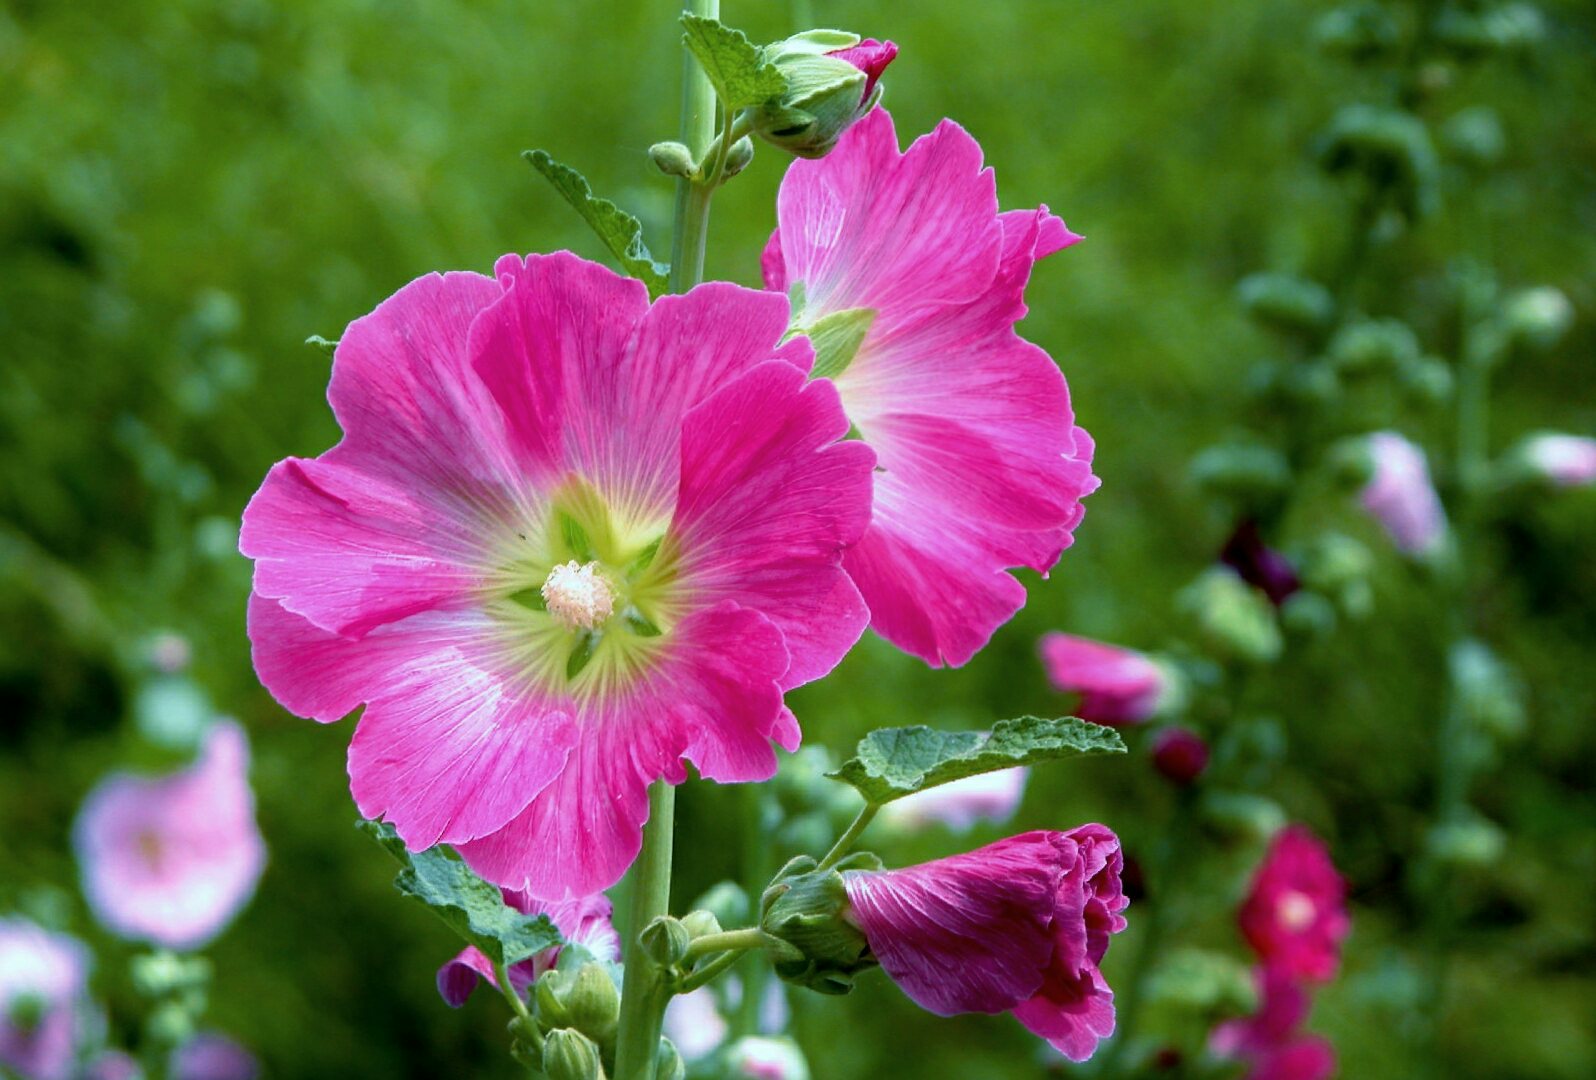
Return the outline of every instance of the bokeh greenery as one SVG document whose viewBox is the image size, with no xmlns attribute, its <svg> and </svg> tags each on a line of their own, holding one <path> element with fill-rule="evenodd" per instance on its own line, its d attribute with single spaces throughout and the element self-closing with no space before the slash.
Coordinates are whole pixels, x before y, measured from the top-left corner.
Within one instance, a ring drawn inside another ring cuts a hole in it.
<svg viewBox="0 0 1596 1080">
<path fill-rule="evenodd" d="M 500 1003 L 484 998 L 450 1013 L 432 989 L 433 969 L 457 947 L 441 924 L 391 891 L 389 859 L 355 831 L 342 762 L 350 724 L 327 730 L 285 715 L 253 681 L 242 625 L 250 568 L 234 551 L 239 510 L 274 459 L 319 452 L 338 437 L 322 398 L 328 361 L 302 339 L 329 336 L 409 279 L 435 268 L 486 268 L 505 250 L 600 249 L 517 154 L 543 146 L 642 217 L 662 249 L 671 189 L 648 165 L 648 144 L 674 134 L 679 64 L 673 6 L 664 0 L 284 0 L 6 0 L 0 12 L 0 912 L 19 908 L 92 938 L 116 1031 L 129 1034 L 138 1014 L 124 974 L 127 949 L 94 930 L 77 896 L 67 834 L 79 799 L 107 768 L 164 763 L 135 733 L 151 634 L 173 630 L 193 644 L 192 681 L 250 730 L 270 867 L 252 907 L 216 947 L 212 1021 L 254 1048 L 272 1076 L 511 1076 Z M 1064 366 L 1103 479 L 1076 544 L 1022 612 L 965 670 L 935 673 L 868 637 L 832 678 L 794 697 L 809 740 L 843 751 L 868 727 L 922 721 L 975 728 L 1002 716 L 1062 710 L 1035 661 L 1036 636 L 1055 627 L 1153 648 L 1185 635 L 1172 596 L 1211 562 L 1232 521 L 1187 480 L 1190 457 L 1238 427 L 1247 371 L 1274 346 L 1237 312 L 1234 282 L 1259 268 L 1325 272 L 1345 247 L 1346 195 L 1313 166 L 1308 146 L 1339 104 L 1373 91 L 1311 43 L 1321 3 L 1017 0 L 781 4 L 727 1 L 724 18 L 766 41 L 794 29 L 795 11 L 901 44 L 886 95 L 905 137 L 953 116 L 982 140 L 1007 208 L 1047 203 L 1089 239 L 1037 269 L 1025 331 Z M 1580 1078 L 1596 1073 L 1596 602 L 1596 500 L 1579 494 L 1516 504 L 1495 535 L 1482 595 L 1492 642 L 1528 686 L 1531 725 L 1476 790 L 1476 804 L 1508 831 L 1502 858 L 1456 882 L 1463 922 L 1448 981 L 1439 1063 L 1454 1077 Z M 1403 883 L 1425 812 L 1445 671 L 1433 593 L 1388 552 L 1377 567 L 1377 612 L 1250 689 L 1251 706 L 1277 717 L 1283 761 L 1267 792 L 1324 834 L 1351 882 L 1355 925 L 1344 976 L 1320 996 L 1312 1026 L 1336 1041 L 1347 1077 L 1410 1077 L 1416 913 Z M 1448 165 L 1438 212 L 1372 256 L 1359 301 L 1370 313 L 1415 315 L 1422 334 L 1443 336 L 1437 283 L 1459 255 L 1490 264 L 1505 283 L 1558 285 L 1580 316 L 1570 338 L 1498 377 L 1497 430 L 1596 430 L 1590 366 L 1596 329 L 1596 15 L 1581 0 L 1552 0 L 1547 43 L 1531 57 L 1455 69 L 1442 113 L 1485 102 L 1502 115 L 1507 156 L 1489 177 Z M 848 998 L 799 1000 L 796 1029 L 819 1078 L 1041 1075 L 1046 1059 L 1012 1020 L 921 1014 L 879 976 Z M 1110 823 L 1136 854 L 1156 838 L 1171 798 L 1138 754 L 1039 772 L 1017 824 Z M 716 202 L 708 272 L 753 285 L 783 162 L 769 149 Z M 737 869 L 737 793 L 693 784 L 681 796 L 677 903 Z M 1257 841 L 1213 840 L 1221 857 L 1191 883 L 1210 908 L 1190 942 L 1241 953 L 1227 914 Z M 1329 494 L 1287 525 L 1287 542 L 1334 523 L 1387 552 L 1376 533 Z M 890 846 L 895 861 L 947 853 L 954 840 L 934 834 Z M 1109 955 L 1111 983 L 1131 952 L 1130 939 Z M 1147 1026 L 1181 1033 L 1173 1010 Z"/>
</svg>

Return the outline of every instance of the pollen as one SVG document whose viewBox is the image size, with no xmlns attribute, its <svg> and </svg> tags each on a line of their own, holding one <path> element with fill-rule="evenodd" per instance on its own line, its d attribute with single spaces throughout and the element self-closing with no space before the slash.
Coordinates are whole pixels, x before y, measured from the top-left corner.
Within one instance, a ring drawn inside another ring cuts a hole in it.
<svg viewBox="0 0 1596 1080">
<path fill-rule="evenodd" d="M 603 624 L 614 612 L 614 597 L 610 585 L 598 571 L 596 562 L 581 564 L 573 560 L 554 567 L 540 589 L 549 614 L 571 630 L 593 630 Z"/>
</svg>

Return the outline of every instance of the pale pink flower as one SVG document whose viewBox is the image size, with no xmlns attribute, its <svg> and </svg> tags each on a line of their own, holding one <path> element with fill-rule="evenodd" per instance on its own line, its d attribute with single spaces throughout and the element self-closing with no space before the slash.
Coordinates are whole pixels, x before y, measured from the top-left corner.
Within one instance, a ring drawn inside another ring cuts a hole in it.
<svg viewBox="0 0 1596 1080">
<path fill-rule="evenodd" d="M 1122 858 L 1117 837 L 1102 825 L 1083 825 L 1067 832 L 1036 831 L 1012 837 L 970 852 L 899 870 L 843 872 L 849 906 L 845 916 L 862 930 L 874 958 L 912 1000 L 935 1014 L 1012 1012 L 1024 1025 L 1074 1061 L 1086 1060 L 1114 1029 L 1113 994 L 1098 969 L 1112 936 L 1126 926 L 1120 877 Z"/>
<path fill-rule="evenodd" d="M 612 903 L 602 894 L 551 902 L 541 901 L 520 891 L 503 890 L 505 902 L 523 914 L 547 914 L 568 942 L 582 946 L 598 960 L 617 963 L 621 958 L 619 937 L 611 921 Z M 451 1007 L 461 1007 L 474 991 L 480 978 L 496 988 L 498 984 L 492 961 L 473 946 L 468 946 L 438 970 L 436 981 L 439 993 Z M 555 946 L 509 966 L 509 974 L 513 990 L 520 995 L 559 960 L 560 946 Z"/>
<path fill-rule="evenodd" d="M 706 1057 L 721 1046 L 729 1035 L 730 1026 L 718 1007 L 714 988 L 706 986 L 671 998 L 667 1006 L 663 1022 L 663 1032 L 671 1041 L 685 1061 L 691 1063 Z"/>
<path fill-rule="evenodd" d="M 907 829 L 916 829 L 938 822 L 958 832 L 965 832 L 982 820 L 1000 824 L 1012 818 L 1022 800 L 1028 775 L 1026 767 L 1015 767 L 971 776 L 896 800 L 883 808 L 880 815 L 882 821 Z"/>
<path fill-rule="evenodd" d="M 111 1049 L 101 1052 L 87 1067 L 84 1080 L 143 1080 L 144 1076 L 143 1070 L 137 1061 L 129 1054 L 120 1050 Z"/>
<path fill-rule="evenodd" d="M 800 1049 L 790 1038 L 754 1035 L 741 1037 L 728 1048 L 726 1056 L 727 1071 L 730 1076 L 746 1078 L 750 1080 L 809 1080 L 810 1074 L 807 1063 Z"/>
<path fill-rule="evenodd" d="M 254 816 L 254 798 L 248 782 L 249 748 L 243 730 L 231 721 L 220 721 L 208 730 L 198 761 L 185 770 L 156 778 L 116 772 L 102 780 L 86 798 L 73 829 L 85 896 L 99 921 L 121 936 L 183 950 L 202 947 L 222 931 L 252 896 L 265 864 L 265 848 Z"/>
<path fill-rule="evenodd" d="M 1596 482 L 1596 439 L 1560 433 L 1544 432 L 1527 437 L 1522 444 L 1520 452 L 1532 471 L 1558 487 L 1586 486 Z"/>
<path fill-rule="evenodd" d="M 1217 1056 L 1245 1061 L 1250 1065 L 1245 1080 L 1326 1080 L 1335 1073 L 1336 1060 L 1333 1048 L 1327 1040 L 1300 1032 L 1310 1006 L 1308 993 L 1283 969 L 1263 967 L 1255 971 L 1259 1000 L 1257 1012 L 1251 1017 L 1229 1021 L 1218 1026 L 1211 1037 L 1210 1047 Z"/>
<path fill-rule="evenodd" d="M 66 1080 L 73 1075 L 76 1053 L 84 1035 L 88 1014 L 85 996 L 90 959 L 86 948 L 74 938 L 45 930 L 22 918 L 0 918 L 0 1068 L 0 1072 L 15 1073 L 24 1080 Z"/>
<path fill-rule="evenodd" d="M 933 665 L 966 663 L 1025 602 L 1025 588 L 1006 571 L 1021 565 L 1045 573 L 1055 564 L 1084 513 L 1080 500 L 1098 485 L 1091 472 L 1092 441 L 1075 423 L 1064 378 L 1046 352 L 1018 337 L 1013 325 L 1026 313 L 1023 292 L 1035 261 L 1080 240 L 1045 208 L 999 213 L 993 177 L 974 138 L 949 120 L 900 154 L 891 116 L 879 108 L 852 127 L 826 158 L 792 163 L 777 197 L 779 226 L 763 254 L 764 283 L 795 297 L 794 324 L 823 342 L 857 341 L 857 349 L 835 378 L 852 426 L 878 454 L 873 519 L 862 541 L 845 555 L 845 564 L 870 605 L 872 627 L 887 640 Z M 831 375 L 840 362 L 823 349 L 818 370 Z"/>
<path fill-rule="evenodd" d="M 1345 903 L 1345 882 L 1332 863 L 1326 846 L 1304 826 L 1292 825 L 1277 833 L 1256 873 L 1238 917 L 1244 935 L 1264 965 L 1282 970 L 1295 979 L 1323 981 L 1333 977 L 1339 965 L 1341 944 L 1351 929 Z"/>
<path fill-rule="evenodd" d="M 650 304 L 643 285 L 567 253 L 500 259 L 496 279 L 463 272 L 419 278 L 348 328 L 336 351 L 328 396 L 345 438 L 317 459 L 288 459 L 275 466 L 245 512 L 240 548 L 256 562 L 249 623 L 257 674 L 291 712 L 330 723 L 366 704 L 348 752 L 352 792 L 362 815 L 387 818 L 413 851 L 448 841 L 488 880 L 550 900 L 612 886 L 639 850 L 650 781 L 684 781 L 686 760 L 717 782 L 763 780 L 776 772 L 773 741 L 791 750 L 800 737 L 783 692 L 829 672 L 861 634 L 869 613 L 841 566 L 841 549 L 859 537 L 868 519 L 873 453 L 852 440 L 833 385 L 804 379 L 812 353 L 802 339 L 781 346 L 790 319 L 784 298 L 716 282 Z"/>
<path fill-rule="evenodd" d="M 1112 726 L 1140 723 L 1155 715 L 1170 689 L 1170 676 L 1159 664 L 1140 652 L 1060 632 L 1050 632 L 1039 639 L 1039 652 L 1049 680 L 1058 691 L 1080 695 L 1080 699 L 1073 711 L 1081 719 Z"/>
<path fill-rule="evenodd" d="M 227 1036 L 214 1032 L 202 1032 L 172 1052 L 169 1073 L 172 1080 L 254 1080 L 260 1073 L 260 1063 L 246 1048 Z"/>
<path fill-rule="evenodd" d="M 1368 436 L 1368 446 L 1373 472 L 1360 497 L 1364 509 L 1379 522 L 1400 550 L 1411 555 L 1431 555 L 1443 545 L 1448 530 L 1445 514 L 1432 482 L 1424 451 L 1401 435 L 1393 432 L 1380 432 Z"/>
</svg>

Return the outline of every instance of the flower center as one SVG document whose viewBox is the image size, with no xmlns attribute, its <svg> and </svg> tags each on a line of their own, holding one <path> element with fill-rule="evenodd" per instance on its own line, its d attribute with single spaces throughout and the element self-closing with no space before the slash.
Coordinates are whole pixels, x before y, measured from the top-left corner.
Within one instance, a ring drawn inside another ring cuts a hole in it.
<svg viewBox="0 0 1596 1080">
<path fill-rule="evenodd" d="M 164 845 L 160 836 L 150 829 L 140 831 L 135 840 L 135 848 L 140 859 L 153 871 L 159 871 L 164 857 Z"/>
<path fill-rule="evenodd" d="M 598 571 L 596 562 L 592 561 L 582 564 L 573 560 L 553 567 L 540 590 L 549 614 L 571 630 L 593 630 L 603 624 L 614 612 L 614 595 L 610 585 Z"/>
<path fill-rule="evenodd" d="M 1302 931 L 1312 924 L 1317 914 L 1317 906 L 1311 898 L 1300 891 L 1288 890 L 1279 897 L 1276 904 L 1276 914 L 1282 925 L 1287 929 L 1294 932 Z"/>
</svg>

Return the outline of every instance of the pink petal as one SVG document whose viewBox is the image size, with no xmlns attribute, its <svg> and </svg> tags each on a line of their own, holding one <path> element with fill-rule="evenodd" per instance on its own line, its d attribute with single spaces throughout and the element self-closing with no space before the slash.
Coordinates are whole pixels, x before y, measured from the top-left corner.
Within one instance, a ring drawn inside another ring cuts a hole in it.
<svg viewBox="0 0 1596 1080">
<path fill-rule="evenodd" d="M 1167 679 L 1158 665 L 1140 652 L 1069 634 L 1050 632 L 1039 641 L 1039 652 L 1050 681 L 1055 688 L 1066 693 L 1079 693 L 1082 699 L 1075 711 L 1081 718 L 1104 724 L 1115 725 L 1143 722 L 1155 712 L 1165 691 Z"/>
<path fill-rule="evenodd" d="M 1080 1062 L 1091 1058 L 1100 1041 L 1113 1033 L 1115 1026 L 1114 994 L 1095 967 L 1090 967 L 1076 977 L 1050 978 L 1044 990 L 1015 1008 L 1013 1014 L 1027 1029 L 1048 1040 L 1051 1045 L 1072 1061 Z"/>
</svg>

